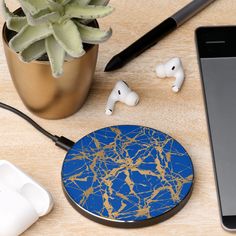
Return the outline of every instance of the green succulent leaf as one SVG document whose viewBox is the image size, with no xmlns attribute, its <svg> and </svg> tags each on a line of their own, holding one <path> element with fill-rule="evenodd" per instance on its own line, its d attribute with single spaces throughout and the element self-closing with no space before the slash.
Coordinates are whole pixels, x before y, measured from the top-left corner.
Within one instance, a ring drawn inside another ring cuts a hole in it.
<svg viewBox="0 0 236 236">
<path fill-rule="evenodd" d="M 4 17 L 6 19 L 16 16 L 14 14 L 10 12 L 4 0 L 2 0 L 1 3 L 1 10 Z"/>
<path fill-rule="evenodd" d="M 109 0 L 91 0 L 89 4 L 91 5 L 100 6 L 98 5 L 102 6 L 106 6 L 109 2 Z"/>
<path fill-rule="evenodd" d="M 65 53 L 65 61 L 68 61 L 66 62 L 71 61 L 75 58 L 71 56 L 67 53 Z"/>
<path fill-rule="evenodd" d="M 44 39 L 51 35 L 52 33 L 52 29 L 46 24 L 40 24 L 42 25 L 33 26 L 27 25 L 14 37 L 10 40 L 9 45 L 13 50 L 17 52 L 21 52 L 31 45 L 32 44 L 42 39 Z"/>
<path fill-rule="evenodd" d="M 110 0 L 90 0 L 89 5 L 101 6 L 105 6 L 108 5 L 108 4 Z M 88 20 L 80 20 L 80 22 L 82 22 L 84 24 L 88 24 L 94 19 L 90 20 L 92 19 Z M 81 0 L 76 0 L 79 1 Z"/>
<path fill-rule="evenodd" d="M 27 21 L 26 17 L 13 17 L 11 18 L 7 20 L 6 19 L 6 23 L 9 30 L 10 29 L 14 31 L 19 32 L 23 27 L 27 25 Z"/>
<path fill-rule="evenodd" d="M 57 42 L 53 36 L 49 36 L 45 41 L 46 48 L 47 54 L 49 58 L 52 71 L 54 77 L 58 78 L 59 77 L 63 74 L 63 66 L 65 55 L 65 51 Z"/>
<path fill-rule="evenodd" d="M 72 3 L 74 3 L 78 4 L 82 6 L 85 6 L 89 4 L 91 0 L 73 0 Z"/>
<path fill-rule="evenodd" d="M 23 51 L 20 54 L 20 58 L 25 62 L 30 62 L 34 60 L 36 60 L 46 53 L 45 44 L 45 40 L 43 39 L 34 43 L 28 47 Z"/>
<path fill-rule="evenodd" d="M 52 12 L 46 13 L 42 11 L 43 12 L 41 12 L 34 16 L 32 16 L 29 14 L 27 14 L 27 20 L 30 25 L 32 25 L 32 26 L 41 24 L 51 22 L 57 22 L 60 18 L 60 14 L 57 12 Z"/>
<path fill-rule="evenodd" d="M 27 20 L 26 17 L 22 17 L 15 15 L 9 11 L 8 7 L 6 5 L 5 1 L 2 1 L 1 8 L 2 8 L 2 12 L 6 20 L 6 22 L 8 29 L 18 32 L 27 24 Z"/>
<path fill-rule="evenodd" d="M 108 6 L 82 6 L 78 4 L 70 4 L 65 7 L 65 17 L 67 18 L 71 18 L 90 19 L 94 19 L 104 17 L 108 15 L 114 10 L 112 7 Z"/>
<path fill-rule="evenodd" d="M 34 15 L 38 13 L 43 10 L 51 8 L 50 7 L 48 0 L 19 0 L 22 7 L 28 10 L 31 15 Z"/>
<path fill-rule="evenodd" d="M 51 0 L 44 0 L 43 2 L 45 3 L 44 7 L 43 5 L 36 9 L 37 5 L 43 4 L 42 3 L 38 4 L 38 1 L 40 1 L 42 0 L 37 0 L 35 3 L 35 5 L 32 4 L 34 4 L 33 0 L 27 0 L 28 5 L 30 3 L 34 6 L 36 10 L 34 11 L 31 10 L 25 2 L 25 0 L 20 0 L 22 8 L 27 18 L 28 24 L 31 25 L 36 25 L 44 23 L 53 22 L 55 22 L 59 20 L 60 18 L 60 12 L 58 11 L 58 7 L 56 10 L 52 11 L 51 8 L 55 8 L 57 3 Z"/>
<path fill-rule="evenodd" d="M 93 28 L 93 27 L 86 26 L 82 24 L 77 21 L 76 20 L 76 24 L 81 35 L 81 38 L 84 43 L 95 44 L 97 44 L 105 41 L 110 38 L 112 34 L 112 30 L 111 28 L 107 31 L 103 31 L 97 28 Z"/>
<path fill-rule="evenodd" d="M 53 34 L 55 38 L 60 45 L 67 53 L 73 57 L 79 57 L 83 55 L 85 53 L 83 49 L 83 46 L 79 31 L 78 31 L 77 27 L 73 22 L 72 20 L 67 20 L 69 21 L 64 21 L 66 22 L 52 24 L 53 32 Z"/>
<path fill-rule="evenodd" d="M 56 12 L 54 11 L 58 12 L 63 13 L 64 8 L 62 4 L 59 3 L 54 1 L 55 0 L 48 0 L 50 7 L 51 11 Z"/>
<path fill-rule="evenodd" d="M 63 5 L 63 6 L 71 2 L 73 0 L 57 0 L 58 3 Z"/>
</svg>

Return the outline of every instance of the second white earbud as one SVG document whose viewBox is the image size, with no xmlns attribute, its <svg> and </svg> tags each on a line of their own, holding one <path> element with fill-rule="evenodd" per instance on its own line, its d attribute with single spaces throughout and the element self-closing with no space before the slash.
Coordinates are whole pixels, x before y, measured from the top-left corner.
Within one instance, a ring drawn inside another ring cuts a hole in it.
<svg viewBox="0 0 236 236">
<path fill-rule="evenodd" d="M 182 86 L 185 79 L 184 71 L 182 63 L 180 59 L 181 58 L 173 58 L 164 64 L 159 64 L 156 68 L 156 73 L 158 77 L 162 78 L 171 77 L 175 77 L 175 81 L 172 87 L 173 92 L 179 92 Z"/>
<path fill-rule="evenodd" d="M 118 81 L 115 86 L 110 95 L 107 102 L 106 109 L 106 113 L 107 115 L 111 115 L 112 114 L 114 109 L 115 103 L 119 101 L 129 106 L 135 106 L 137 105 L 139 101 L 139 97 L 137 93 L 131 90 L 127 84 L 123 81 Z"/>
</svg>

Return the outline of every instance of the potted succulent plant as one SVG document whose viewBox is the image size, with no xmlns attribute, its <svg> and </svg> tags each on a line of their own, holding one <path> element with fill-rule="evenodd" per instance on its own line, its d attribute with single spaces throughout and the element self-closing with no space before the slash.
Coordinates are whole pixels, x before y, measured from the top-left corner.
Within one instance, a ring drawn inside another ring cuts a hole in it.
<svg viewBox="0 0 236 236">
<path fill-rule="evenodd" d="M 98 44 L 107 40 L 112 35 L 112 30 L 103 31 L 99 29 L 96 19 L 102 17 L 109 15 L 114 9 L 107 5 L 110 0 L 19 0 L 21 8 L 12 13 L 8 9 L 4 0 L 2 0 L 2 10 L 6 21 L 2 32 L 4 48 L 8 64 L 9 70 L 16 88 L 26 107 L 35 114 L 41 117 L 51 119 L 57 119 L 66 117 L 78 111 L 83 104 L 86 98 L 91 85 L 94 74 L 97 58 L 98 48 Z"/>
</svg>

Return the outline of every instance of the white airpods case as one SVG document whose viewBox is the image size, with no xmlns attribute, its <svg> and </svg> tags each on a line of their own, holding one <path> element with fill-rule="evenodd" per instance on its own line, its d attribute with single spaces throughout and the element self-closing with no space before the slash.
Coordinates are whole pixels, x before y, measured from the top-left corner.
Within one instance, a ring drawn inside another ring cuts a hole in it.
<svg viewBox="0 0 236 236">
<path fill-rule="evenodd" d="M 53 206 L 53 201 L 51 195 L 40 185 L 31 178 L 9 162 L 0 159 L 0 236 L 16 236 L 21 234 L 27 229 L 41 217 L 49 213 Z"/>
</svg>

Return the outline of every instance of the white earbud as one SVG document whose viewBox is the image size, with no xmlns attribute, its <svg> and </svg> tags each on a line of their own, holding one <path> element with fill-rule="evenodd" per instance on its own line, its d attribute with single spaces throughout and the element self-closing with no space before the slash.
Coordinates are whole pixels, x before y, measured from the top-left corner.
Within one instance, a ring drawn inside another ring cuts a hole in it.
<svg viewBox="0 0 236 236">
<path fill-rule="evenodd" d="M 115 86 L 110 95 L 107 102 L 106 109 L 106 113 L 107 115 L 111 115 L 112 114 L 114 109 L 115 103 L 119 101 L 129 106 L 135 106 L 138 104 L 139 100 L 139 96 L 135 92 L 131 90 L 127 84 L 123 81 L 118 81 Z"/>
<path fill-rule="evenodd" d="M 181 61 L 180 58 L 173 58 L 164 64 L 159 64 L 156 68 L 156 72 L 157 76 L 161 78 L 170 77 L 175 77 L 176 79 L 172 87 L 172 90 L 177 93 L 181 88 L 183 84 L 185 78 L 183 66 Z"/>
</svg>

